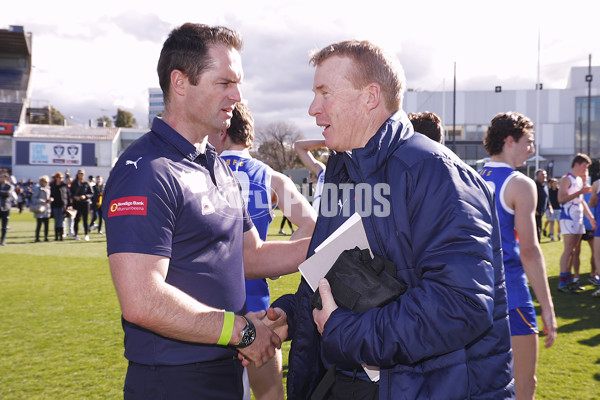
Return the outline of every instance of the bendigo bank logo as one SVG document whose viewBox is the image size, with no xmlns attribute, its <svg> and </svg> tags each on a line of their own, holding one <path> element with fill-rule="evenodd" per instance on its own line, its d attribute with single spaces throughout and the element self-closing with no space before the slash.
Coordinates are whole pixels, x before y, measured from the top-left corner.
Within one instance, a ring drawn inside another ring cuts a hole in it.
<svg viewBox="0 0 600 400">
<path fill-rule="evenodd" d="M 126 215 L 147 215 L 147 197 L 143 196 L 130 196 L 111 200 L 108 212 L 108 218 L 112 217 Z"/>
</svg>

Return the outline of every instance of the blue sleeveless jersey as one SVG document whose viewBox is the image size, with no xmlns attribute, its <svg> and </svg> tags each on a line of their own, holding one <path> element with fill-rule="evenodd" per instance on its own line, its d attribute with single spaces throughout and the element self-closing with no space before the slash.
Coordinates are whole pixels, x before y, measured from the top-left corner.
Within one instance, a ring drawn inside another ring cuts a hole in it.
<svg viewBox="0 0 600 400">
<path fill-rule="evenodd" d="M 511 168 L 508 164 L 497 162 L 488 162 L 479 173 L 494 193 L 496 198 L 495 204 L 500 224 L 500 228 L 507 293 L 508 303 L 509 310 L 526 306 L 533 307 L 533 303 L 527 282 L 527 278 L 521 263 L 519 241 L 515 230 L 514 219 L 514 210 L 510 209 L 504 200 L 504 191 L 508 182 L 513 178 L 521 173 Z"/>
<path fill-rule="evenodd" d="M 250 216 L 262 240 L 266 240 L 269 226 L 272 220 L 271 187 L 271 179 L 272 169 L 266 164 L 251 157 L 248 151 L 234 151 L 229 150 L 221 152 L 221 156 L 232 170 L 239 181 L 242 188 L 242 194 Z M 247 311 L 257 311 L 266 310 L 270 304 L 269 288 L 266 279 L 246 279 L 246 289 Z"/>
</svg>

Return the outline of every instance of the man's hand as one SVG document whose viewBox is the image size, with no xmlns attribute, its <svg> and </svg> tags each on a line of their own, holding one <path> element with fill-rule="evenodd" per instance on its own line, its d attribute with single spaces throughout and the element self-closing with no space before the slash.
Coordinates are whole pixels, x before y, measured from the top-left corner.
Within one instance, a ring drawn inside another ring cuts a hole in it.
<svg viewBox="0 0 600 400">
<path fill-rule="evenodd" d="M 262 320 L 264 324 L 274 331 L 279 337 L 283 341 L 287 339 L 288 333 L 287 316 L 285 312 L 280 308 L 268 308 L 266 316 Z"/>
<path fill-rule="evenodd" d="M 242 361 L 242 365 L 247 366 L 253 361 L 257 367 L 260 367 L 275 355 L 275 350 L 281 348 L 281 339 L 276 333 L 263 323 L 263 320 L 266 316 L 264 311 L 260 312 L 250 312 L 245 315 L 247 319 L 251 320 L 255 327 L 256 333 L 256 337 L 253 343 L 247 347 L 238 349 L 239 353 L 238 358 Z"/>
<path fill-rule="evenodd" d="M 556 340 L 558 327 L 554 312 L 553 310 L 542 310 L 543 333 L 547 335 L 545 339 L 545 347 L 547 348 L 551 347 L 555 340 Z"/>
<path fill-rule="evenodd" d="M 313 309 L 313 317 L 314 321 L 317 326 L 319 333 L 323 334 L 324 327 L 330 316 L 332 312 L 336 310 L 338 307 L 333 297 L 329 283 L 326 278 L 322 278 L 319 282 L 319 292 L 321 297 L 322 305 L 322 310 Z"/>
</svg>

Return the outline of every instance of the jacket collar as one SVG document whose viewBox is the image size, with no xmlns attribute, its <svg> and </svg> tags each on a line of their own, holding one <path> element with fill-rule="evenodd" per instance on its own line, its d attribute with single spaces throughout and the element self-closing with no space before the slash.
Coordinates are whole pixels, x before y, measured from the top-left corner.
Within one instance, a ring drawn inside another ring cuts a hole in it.
<svg viewBox="0 0 600 400">
<path fill-rule="evenodd" d="M 386 120 L 371 139 L 367 143 L 363 148 L 354 149 L 350 152 L 334 152 L 334 156 L 343 160 L 352 178 L 356 181 L 356 177 L 352 176 L 352 171 L 359 171 L 362 177 L 368 176 L 382 168 L 391 156 L 406 140 L 414 135 L 414 131 L 406 113 L 402 110 L 399 110 Z"/>
</svg>

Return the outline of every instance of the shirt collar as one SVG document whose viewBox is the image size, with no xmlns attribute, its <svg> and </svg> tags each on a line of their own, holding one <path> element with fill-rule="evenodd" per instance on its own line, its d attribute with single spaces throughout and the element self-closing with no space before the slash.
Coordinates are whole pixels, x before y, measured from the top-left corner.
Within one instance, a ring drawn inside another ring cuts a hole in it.
<svg viewBox="0 0 600 400">
<path fill-rule="evenodd" d="M 488 161 L 488 162 L 484 164 L 484 167 L 498 168 L 503 167 L 508 168 L 514 170 L 509 164 L 505 162 L 495 161 Z"/>
<path fill-rule="evenodd" d="M 232 156 L 246 158 L 251 158 L 251 156 L 248 149 L 244 149 L 242 150 L 225 150 L 221 152 L 220 156 L 223 157 L 228 156 Z"/>
<path fill-rule="evenodd" d="M 171 127 L 159 117 L 155 117 L 152 126 L 152 131 L 158 135 L 161 139 L 175 147 L 180 153 L 191 161 L 194 161 L 199 155 L 203 153 Z M 205 153 L 214 152 L 214 148 L 207 144 Z"/>
</svg>

